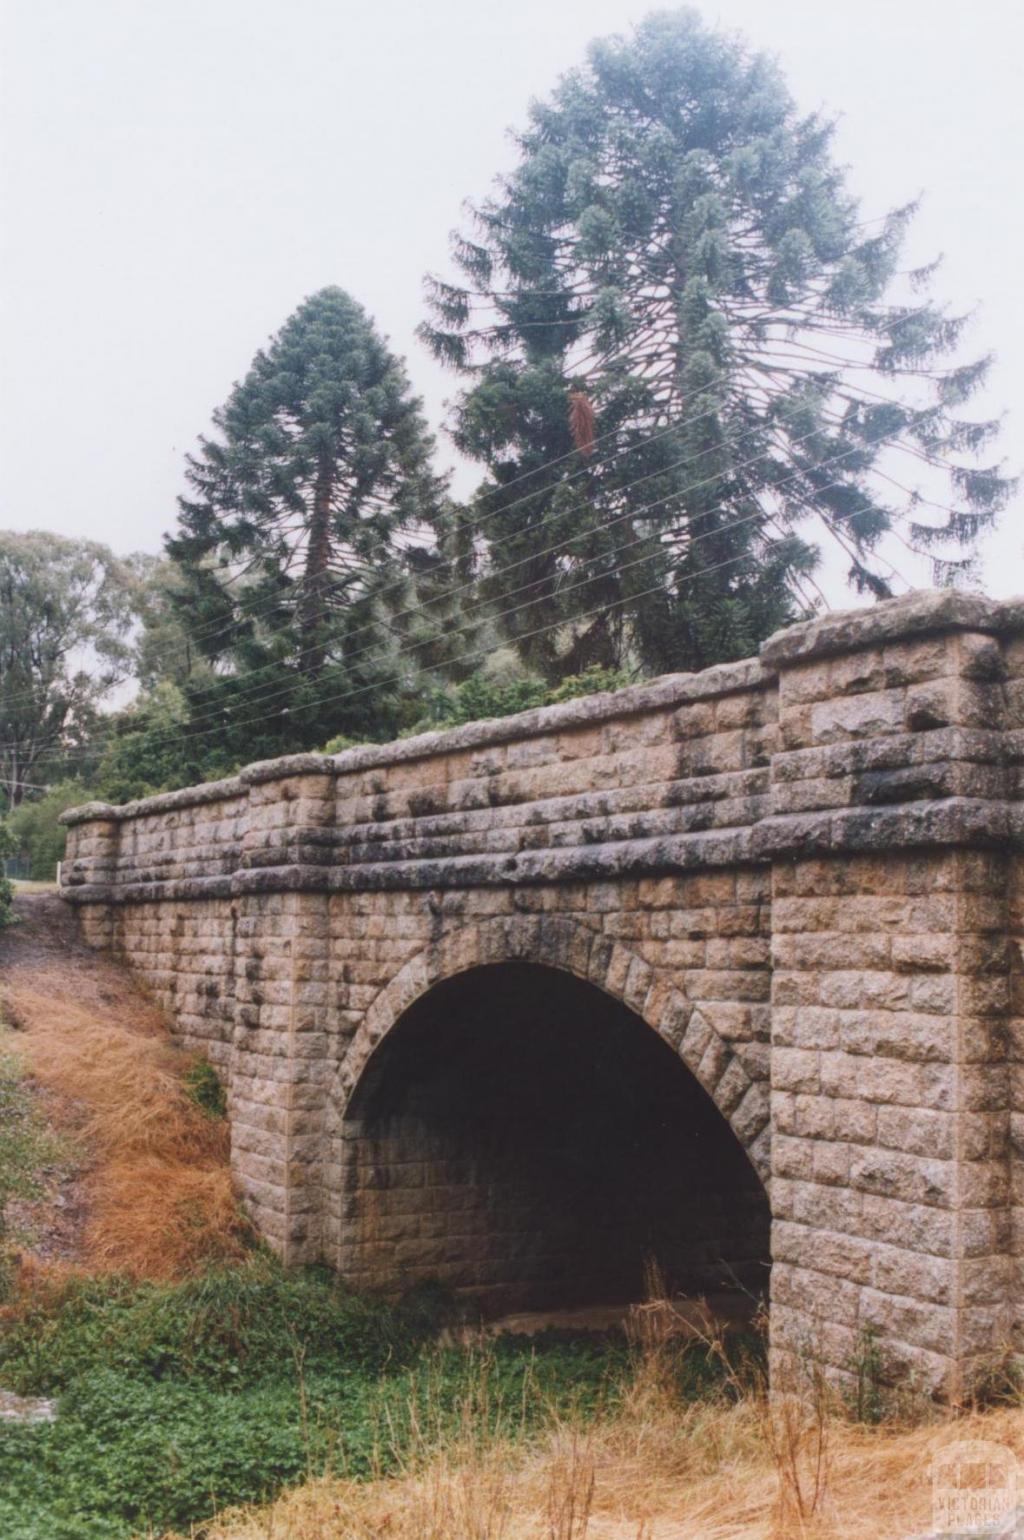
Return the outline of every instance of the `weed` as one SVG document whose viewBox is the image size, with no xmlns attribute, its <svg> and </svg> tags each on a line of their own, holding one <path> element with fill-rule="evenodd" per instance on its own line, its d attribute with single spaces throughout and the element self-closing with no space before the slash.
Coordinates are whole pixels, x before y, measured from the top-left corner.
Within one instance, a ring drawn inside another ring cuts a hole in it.
<svg viewBox="0 0 1024 1540">
<path fill-rule="evenodd" d="M 971 1385 L 966 1404 L 976 1411 L 994 1407 L 1012 1407 L 1019 1410 L 1024 1408 L 1024 1355 L 1008 1345 L 1000 1352 L 993 1355 L 986 1368 Z"/>
<path fill-rule="evenodd" d="M 189 1099 L 211 1118 L 224 1119 L 227 1115 L 227 1098 L 225 1090 L 214 1067 L 207 1059 L 200 1057 L 194 1061 L 185 1074 L 184 1081 Z"/>
<path fill-rule="evenodd" d="M 560 1430 L 553 1452 L 550 1481 L 545 1497 L 546 1540 L 585 1540 L 593 1508 L 596 1478 L 593 1449 L 588 1439 L 576 1426 Z"/>
<path fill-rule="evenodd" d="M 849 1366 L 853 1379 L 853 1387 L 849 1399 L 849 1410 L 855 1420 L 866 1425 L 878 1425 L 885 1417 L 889 1401 L 889 1378 L 877 1328 L 867 1325 L 861 1329 Z"/>
</svg>

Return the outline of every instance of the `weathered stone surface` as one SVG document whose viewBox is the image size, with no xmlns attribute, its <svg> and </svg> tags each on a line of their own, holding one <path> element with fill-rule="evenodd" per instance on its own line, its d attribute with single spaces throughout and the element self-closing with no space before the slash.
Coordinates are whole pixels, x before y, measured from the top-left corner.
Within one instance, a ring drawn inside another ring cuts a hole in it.
<svg viewBox="0 0 1024 1540">
<path fill-rule="evenodd" d="M 772 1319 L 777 1363 L 806 1346 L 839 1378 L 849 1373 L 865 1328 L 879 1331 L 887 1358 L 951 1394 L 1021 1333 L 1024 1278 L 1024 710 L 1024 604 L 927 593 L 788 629 L 749 661 L 400 742 L 256 764 L 229 779 L 115 808 L 96 804 L 70 811 L 64 886 L 91 944 L 112 948 L 144 976 L 188 1043 L 211 1056 L 228 1083 L 238 1183 L 266 1239 L 291 1260 L 325 1259 L 364 1282 L 437 1273 L 469 1292 L 522 1287 L 537 1258 L 538 1197 L 506 1162 L 487 1190 L 446 1136 L 410 1114 L 375 1123 L 365 1110 L 366 1086 L 399 1024 L 450 981 L 494 965 L 532 962 L 598 986 L 669 1046 L 769 1190 L 773 1223 Z M 752 1198 L 691 1188 L 678 1192 L 680 1223 L 690 1232 L 694 1278 L 707 1275 L 714 1250 L 750 1222 Z"/>
<path fill-rule="evenodd" d="M 1021 627 L 1020 601 L 999 602 L 951 591 L 924 591 L 902 598 L 883 602 L 869 608 L 836 613 L 778 632 L 760 647 L 761 664 L 771 667 L 873 647 L 891 641 L 959 630 L 982 632 L 1019 631 Z"/>
</svg>

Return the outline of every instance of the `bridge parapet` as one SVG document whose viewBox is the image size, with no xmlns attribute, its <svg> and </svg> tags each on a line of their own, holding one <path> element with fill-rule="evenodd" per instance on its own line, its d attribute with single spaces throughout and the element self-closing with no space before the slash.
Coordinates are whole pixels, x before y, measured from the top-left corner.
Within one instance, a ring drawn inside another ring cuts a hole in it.
<svg viewBox="0 0 1024 1540">
<path fill-rule="evenodd" d="M 65 814 L 71 832 L 64 895 L 78 903 L 132 902 L 273 890 L 328 890 L 565 880 L 773 859 L 792 851 L 862 849 L 1019 837 L 1015 774 L 1023 748 L 1012 666 L 1018 660 L 1022 608 L 946 594 L 926 594 L 783 631 L 764 645 L 760 659 L 677 676 L 510 717 L 326 756 L 307 754 L 251 765 L 235 777 L 118 806 L 90 804 Z"/>
<path fill-rule="evenodd" d="M 291 1258 L 325 1257 L 361 1277 L 416 1251 L 395 1214 L 372 1243 L 353 1183 L 344 1100 L 403 1009 L 456 970 L 519 959 L 567 970 L 616 996 L 671 1043 L 770 1182 L 773 1223 L 773 1326 L 778 1344 L 802 1340 L 840 1376 L 869 1327 L 898 1362 L 950 1392 L 1021 1332 L 1024 1232 L 1019 1153 L 1024 1129 L 1018 989 L 1022 919 L 1020 778 L 1024 744 L 1024 606 L 947 593 L 927 593 L 786 629 L 763 645 L 759 658 L 399 742 L 251 765 L 232 778 L 120 806 L 72 809 L 63 887 L 94 944 L 112 947 L 148 979 L 188 1042 L 212 1055 L 230 1084 L 236 1172 L 263 1233 Z M 433 1262 L 464 1288 L 481 1272 L 452 1239 Z"/>
</svg>

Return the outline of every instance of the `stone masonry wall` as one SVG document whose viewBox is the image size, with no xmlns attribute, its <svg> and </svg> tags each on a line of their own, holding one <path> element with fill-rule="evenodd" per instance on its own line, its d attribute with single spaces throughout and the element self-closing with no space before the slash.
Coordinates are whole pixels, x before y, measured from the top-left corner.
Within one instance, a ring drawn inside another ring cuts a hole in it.
<svg viewBox="0 0 1024 1540">
<path fill-rule="evenodd" d="M 116 808 L 94 805 L 71 812 L 64 887 L 92 944 L 114 949 L 147 979 L 189 1045 L 207 1052 L 227 1079 L 237 1180 L 264 1235 L 292 1261 L 323 1257 L 349 1273 L 465 1263 L 437 1198 L 400 1197 L 393 1172 L 371 1233 L 360 1091 L 392 1032 L 436 985 L 491 964 L 536 963 L 598 986 L 663 1038 L 728 1127 L 770 1192 L 773 1232 L 772 1324 L 777 1357 L 806 1348 L 841 1375 L 871 1328 L 888 1358 L 951 1395 L 1021 1332 L 1023 1074 L 1020 993 L 1022 915 L 1020 782 L 1024 731 L 1024 607 L 950 594 L 923 594 L 781 631 L 753 660 L 412 740 L 250 766 L 234 778 Z M 381 1171 L 402 1143 L 382 1136 Z"/>
</svg>

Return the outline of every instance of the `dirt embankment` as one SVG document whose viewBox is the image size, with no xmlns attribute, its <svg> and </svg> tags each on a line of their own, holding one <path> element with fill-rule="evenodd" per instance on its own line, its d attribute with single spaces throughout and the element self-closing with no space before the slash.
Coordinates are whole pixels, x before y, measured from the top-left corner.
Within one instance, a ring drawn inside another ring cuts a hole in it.
<svg viewBox="0 0 1024 1540">
<path fill-rule="evenodd" d="M 91 1271 L 114 1271 L 136 1277 L 174 1278 L 216 1258 L 227 1260 L 242 1253 L 244 1226 L 230 1183 L 227 1124 L 206 1115 L 190 1098 L 185 1078 L 192 1062 L 171 1040 L 164 1018 L 126 972 L 80 943 L 72 911 L 52 893 L 21 895 L 16 900 L 17 924 L 0 935 L 0 1013 L 50 1127 L 67 1137 L 74 1156 L 43 1199 L 18 1216 L 32 1235 L 23 1252 L 26 1269 L 81 1265 Z"/>
</svg>

